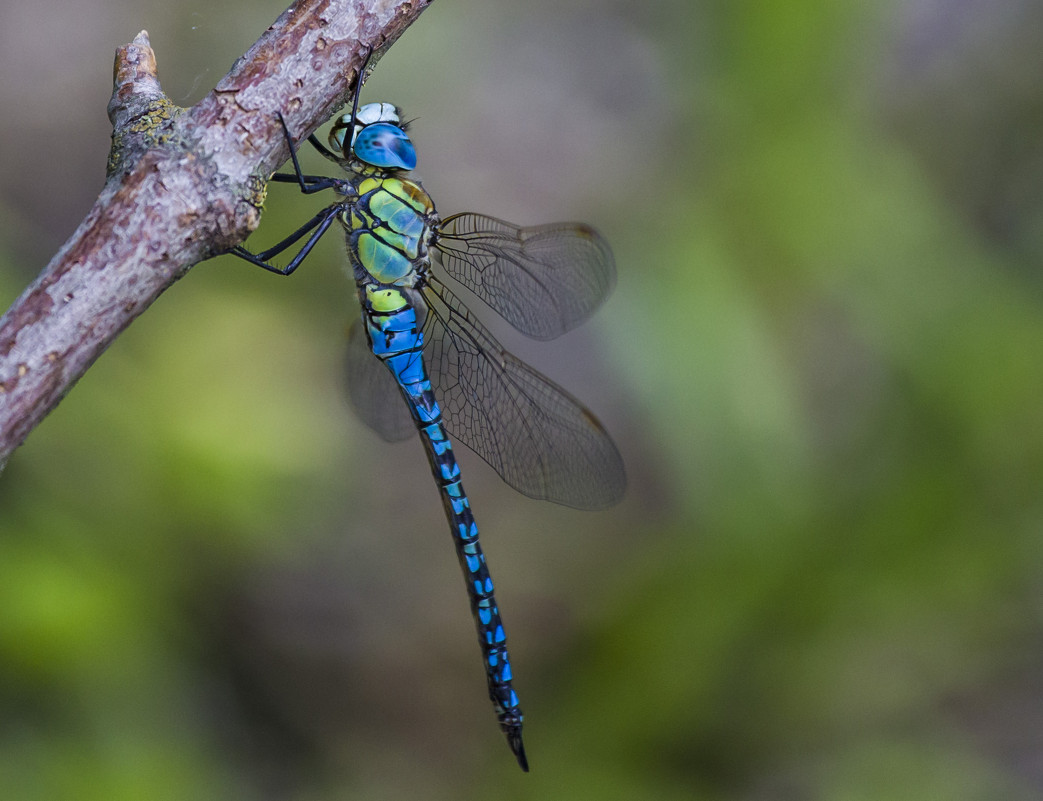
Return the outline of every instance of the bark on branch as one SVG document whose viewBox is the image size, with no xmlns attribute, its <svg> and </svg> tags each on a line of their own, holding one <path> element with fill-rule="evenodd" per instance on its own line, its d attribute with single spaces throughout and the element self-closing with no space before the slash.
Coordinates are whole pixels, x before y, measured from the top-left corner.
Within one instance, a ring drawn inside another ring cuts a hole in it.
<svg viewBox="0 0 1043 801">
<path fill-rule="evenodd" d="M 239 243 L 258 225 L 267 179 L 289 156 L 275 113 L 281 111 L 298 142 L 312 132 L 349 98 L 369 47 L 374 48 L 373 64 L 432 0 L 300 0 L 283 13 L 206 97 L 188 110 L 175 106 L 159 88 L 155 58 L 145 31 L 117 51 L 113 94 L 108 110 L 114 129 L 106 183 L 90 213 L 34 282 L 0 320 L 0 469 L 15 449 L 125 327 L 192 266 Z"/>
</svg>

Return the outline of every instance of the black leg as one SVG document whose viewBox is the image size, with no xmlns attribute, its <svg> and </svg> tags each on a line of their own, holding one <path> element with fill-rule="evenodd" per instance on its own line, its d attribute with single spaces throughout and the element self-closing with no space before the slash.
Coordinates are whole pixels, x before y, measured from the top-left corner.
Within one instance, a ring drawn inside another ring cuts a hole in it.
<svg viewBox="0 0 1043 801">
<path fill-rule="evenodd" d="M 353 132 L 356 121 L 361 89 L 364 82 L 366 70 L 373 53 L 373 47 L 369 46 L 365 60 L 359 72 L 355 89 L 352 106 L 351 119 L 352 126 L 351 131 Z"/>
<path fill-rule="evenodd" d="M 345 206 L 338 203 L 325 208 L 289 236 L 270 248 L 258 254 L 253 253 L 240 246 L 236 246 L 229 252 L 271 272 L 282 275 L 290 275 L 305 259 Z M 309 232 L 313 232 L 298 252 L 286 266 L 281 268 L 268 263 L 268 259 L 282 252 L 293 245 Z"/>
<path fill-rule="evenodd" d="M 336 189 L 338 188 L 343 189 L 342 184 L 348 185 L 344 180 L 325 176 L 300 175 L 284 173 L 274 173 L 269 180 L 279 182 L 294 183 L 300 185 L 304 194 L 310 194 L 319 191 L 332 188 Z M 301 186 L 302 180 L 306 186 Z"/>
<path fill-rule="evenodd" d="M 272 180 L 298 183 L 300 190 L 305 194 L 310 194 L 332 188 L 338 188 L 342 189 L 349 185 L 342 179 L 317 176 L 307 176 L 302 173 L 297 156 L 295 143 L 289 131 L 282 113 L 277 111 L 277 117 L 282 127 L 285 138 L 289 147 L 290 156 L 294 169 L 294 174 L 277 173 L 272 176 Z M 308 138 L 314 140 L 314 134 Z"/>
<path fill-rule="evenodd" d="M 343 163 L 343 157 L 338 156 L 323 145 L 314 134 L 313 134 L 308 137 L 308 142 L 324 157 L 339 164 Z"/>
<path fill-rule="evenodd" d="M 369 63 L 373 53 L 373 49 L 371 45 L 367 51 L 366 57 L 358 74 L 353 99 L 350 121 L 350 125 L 345 132 L 346 137 L 352 137 L 354 133 L 361 90 Z M 313 134 L 308 137 L 309 143 L 324 157 L 341 165 L 345 158 L 350 158 L 350 146 L 352 142 L 351 138 L 346 139 L 344 156 L 339 156 L 327 149 Z"/>
</svg>

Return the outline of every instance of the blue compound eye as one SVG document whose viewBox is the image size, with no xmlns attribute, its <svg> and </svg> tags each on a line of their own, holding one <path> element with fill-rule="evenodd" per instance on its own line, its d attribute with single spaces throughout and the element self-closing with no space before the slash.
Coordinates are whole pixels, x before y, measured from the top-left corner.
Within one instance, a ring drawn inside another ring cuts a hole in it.
<svg viewBox="0 0 1043 801">
<path fill-rule="evenodd" d="M 414 169 L 416 165 L 416 156 L 413 144 L 401 127 L 388 123 L 378 122 L 363 127 L 356 137 L 352 148 L 356 158 L 375 167 L 408 170 Z"/>
</svg>

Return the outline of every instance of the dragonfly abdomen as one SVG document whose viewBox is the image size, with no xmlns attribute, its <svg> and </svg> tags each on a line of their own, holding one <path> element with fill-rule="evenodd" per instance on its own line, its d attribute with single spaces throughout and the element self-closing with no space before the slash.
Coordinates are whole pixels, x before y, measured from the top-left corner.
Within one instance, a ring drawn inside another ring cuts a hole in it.
<svg viewBox="0 0 1043 801">
<path fill-rule="evenodd" d="M 449 521 L 459 562 L 464 575 L 471 608 L 482 650 L 490 699 L 494 706 L 498 721 L 522 769 L 528 770 L 522 738 L 523 717 L 517 695 L 512 686 L 512 673 L 503 624 L 494 595 L 494 587 L 478 537 L 478 530 L 471 511 L 469 501 L 460 479 L 460 470 L 450 441 L 441 423 L 441 414 L 435 401 L 437 416 L 434 422 L 420 426 L 420 432 L 441 496 L 446 515 Z M 428 383 L 426 393 L 433 397 Z"/>
<path fill-rule="evenodd" d="M 458 559 L 462 569 L 483 656 L 489 694 L 500 725 L 521 767 L 529 770 L 522 740 L 522 714 L 517 696 L 512 686 L 512 673 L 503 624 L 494 595 L 494 587 L 478 537 L 478 530 L 461 479 L 460 468 L 442 421 L 442 414 L 422 360 L 423 335 L 417 324 L 416 313 L 405 291 L 396 287 L 376 287 L 365 282 L 360 289 L 368 335 L 372 351 L 387 366 L 406 399 L 418 428 L 449 522 Z"/>
</svg>

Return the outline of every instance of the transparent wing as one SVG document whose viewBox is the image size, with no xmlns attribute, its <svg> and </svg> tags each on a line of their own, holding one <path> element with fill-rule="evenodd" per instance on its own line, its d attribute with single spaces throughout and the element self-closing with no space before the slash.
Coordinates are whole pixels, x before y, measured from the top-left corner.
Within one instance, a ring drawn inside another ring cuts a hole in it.
<svg viewBox="0 0 1043 801">
<path fill-rule="evenodd" d="M 349 329 L 345 368 L 348 397 L 353 409 L 364 422 L 386 440 L 392 442 L 400 441 L 416 434 L 416 427 L 402 394 L 390 371 L 370 350 L 361 317 L 355 319 Z"/>
<path fill-rule="evenodd" d="M 473 292 L 519 331 L 535 339 L 552 339 L 571 329 L 590 316 L 609 294 L 615 282 L 615 264 L 609 245 L 592 227 L 577 223 L 559 223 L 530 227 L 520 227 L 495 218 L 469 212 L 451 216 L 440 223 L 434 243 L 446 272 Z"/>
<path fill-rule="evenodd" d="M 494 337 L 442 283 L 433 278 L 423 294 L 429 308 L 425 327 L 426 349 L 432 384 L 440 404 L 448 431 L 489 463 L 506 482 L 525 495 L 579 508 L 594 509 L 610 506 L 622 497 L 626 482 L 622 459 L 610 437 L 595 416 L 570 394 L 503 349 Z"/>
</svg>

